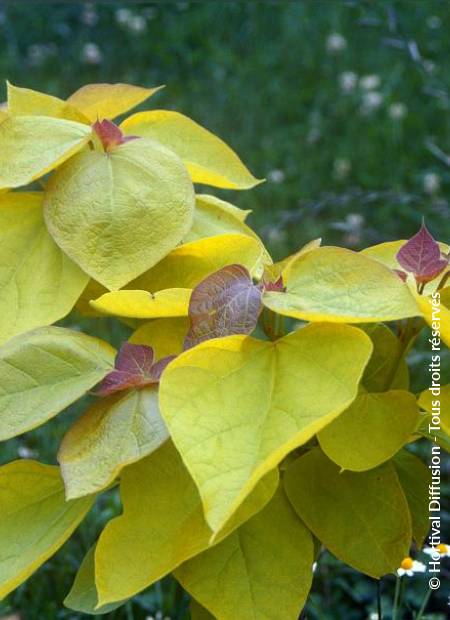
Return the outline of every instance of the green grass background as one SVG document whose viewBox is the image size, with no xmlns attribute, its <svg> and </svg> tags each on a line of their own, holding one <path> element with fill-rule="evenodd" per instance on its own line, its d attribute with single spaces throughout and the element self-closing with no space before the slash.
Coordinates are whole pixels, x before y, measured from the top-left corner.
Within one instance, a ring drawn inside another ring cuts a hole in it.
<svg viewBox="0 0 450 620">
<path fill-rule="evenodd" d="M 358 248 L 382 241 L 408 237 L 417 230 L 424 215 L 431 231 L 443 241 L 450 241 L 450 159 L 449 109 L 450 105 L 450 4 L 445 0 L 346 0 L 155 2 L 50 2 L 18 0 L 0 3 L 0 75 L 11 82 L 65 97 L 85 83 L 123 81 L 147 86 L 168 85 L 146 104 L 150 107 L 174 109 L 187 114 L 226 140 L 238 153 L 256 176 L 268 179 L 266 183 L 247 193 L 208 190 L 254 212 L 250 220 L 276 257 L 282 257 L 313 238 L 322 237 L 326 243 Z M 120 509 L 116 497 L 105 498 L 70 542 L 27 583 L 0 605 L 0 616 L 19 612 L 24 620 L 74 619 L 83 617 L 63 608 L 62 603 L 78 564 L 105 521 Z M 366 620 L 375 609 L 375 583 L 327 557 L 321 563 L 306 617 L 312 620 Z M 187 599 L 168 578 L 122 609 L 107 616 L 114 619 L 187 618 Z M 53 423 L 3 446 L 0 460 L 9 461 L 26 448 L 44 462 L 54 462 L 56 447 L 67 424 L 81 409 L 76 407 Z M 413 611 L 426 591 L 426 581 L 418 578 L 405 594 L 404 619 L 414 618 Z M 119 343 L 127 334 L 113 321 L 106 321 L 101 335 Z M 446 618 L 444 592 L 432 599 L 429 618 Z M 387 578 L 382 586 L 387 619 L 393 590 L 393 581 Z M 411 360 L 418 372 L 426 364 L 425 349 Z M 82 328 L 99 333 L 98 326 L 83 323 Z M 417 388 L 427 379 L 418 373 Z M 0 100 L 6 95 L 2 80 Z"/>
</svg>

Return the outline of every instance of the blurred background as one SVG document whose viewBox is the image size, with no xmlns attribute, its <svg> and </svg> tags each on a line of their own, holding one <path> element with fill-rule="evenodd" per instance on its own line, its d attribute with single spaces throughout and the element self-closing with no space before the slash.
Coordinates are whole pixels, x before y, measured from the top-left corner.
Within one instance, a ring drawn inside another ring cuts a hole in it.
<svg viewBox="0 0 450 620">
<path fill-rule="evenodd" d="M 320 236 L 326 244 L 337 244 L 356 249 L 382 241 L 409 237 L 419 228 L 423 215 L 431 231 L 442 241 L 450 241 L 450 139 L 449 126 L 450 90 L 450 4 L 445 0 L 346 0 L 155 2 L 55 2 L 13 0 L 0 2 L 0 101 L 5 98 L 5 78 L 19 86 L 37 89 L 65 98 L 84 83 L 124 81 L 144 86 L 167 85 L 146 107 L 174 109 L 188 115 L 229 142 L 256 176 L 267 178 L 266 183 L 247 193 L 207 190 L 253 212 L 249 222 L 259 232 L 277 259 Z M 28 620 L 76 619 L 86 617 L 64 609 L 62 602 L 81 559 L 105 521 L 120 509 L 116 496 L 106 496 L 72 540 L 26 584 L 0 605 L 0 617 Z M 364 578 L 325 555 L 320 563 L 306 617 L 311 620 L 374 619 L 376 582 Z M 187 619 L 187 599 L 170 577 L 108 617 L 114 619 Z M 26 456 L 53 463 L 63 427 L 74 412 L 61 416 L 61 421 L 7 443 L 0 461 Z M 411 579 L 405 595 L 404 620 L 411 619 L 428 588 L 424 577 Z M 445 586 L 431 601 L 429 619 L 447 619 Z M 394 584 L 388 577 L 381 586 L 388 619 Z M 418 368 L 424 366 L 424 353 L 417 352 L 411 361 Z"/>
</svg>

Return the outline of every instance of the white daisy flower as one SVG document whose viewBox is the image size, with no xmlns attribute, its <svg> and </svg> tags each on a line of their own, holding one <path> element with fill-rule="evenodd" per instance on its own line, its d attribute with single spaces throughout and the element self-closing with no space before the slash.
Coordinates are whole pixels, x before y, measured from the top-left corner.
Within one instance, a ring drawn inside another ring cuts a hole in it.
<svg viewBox="0 0 450 620">
<path fill-rule="evenodd" d="M 397 570 L 397 574 L 401 577 L 405 575 L 409 577 L 413 576 L 417 573 L 422 573 L 426 572 L 426 565 L 407 556 L 401 563 L 400 567 Z"/>
<path fill-rule="evenodd" d="M 373 74 L 368 75 L 360 77 L 360 87 L 364 90 L 368 91 L 378 89 L 381 84 L 381 79 L 379 75 Z"/>
<path fill-rule="evenodd" d="M 439 175 L 432 172 L 427 172 L 423 177 L 423 187 L 425 192 L 429 194 L 433 194 L 439 191 L 441 186 L 441 180 Z"/>
<path fill-rule="evenodd" d="M 358 78 L 357 74 L 352 71 L 346 71 L 341 73 L 339 77 L 339 84 L 342 91 L 346 93 L 352 92 L 355 88 L 357 84 Z"/>
<path fill-rule="evenodd" d="M 442 543 L 434 547 L 425 547 L 423 550 L 424 553 L 431 556 L 434 554 L 439 554 L 440 557 L 450 557 L 450 545 L 449 545 Z"/>
<path fill-rule="evenodd" d="M 345 37 L 339 33 L 333 33 L 328 36 L 326 43 L 326 47 L 328 52 L 334 54 L 338 53 L 346 49 L 347 45 L 347 41 Z"/>
</svg>

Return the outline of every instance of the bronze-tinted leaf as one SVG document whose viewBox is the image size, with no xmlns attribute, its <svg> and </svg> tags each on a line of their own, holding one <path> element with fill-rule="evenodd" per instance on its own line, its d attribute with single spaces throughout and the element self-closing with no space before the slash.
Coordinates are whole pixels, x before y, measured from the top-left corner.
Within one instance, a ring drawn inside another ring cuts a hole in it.
<svg viewBox="0 0 450 620">
<path fill-rule="evenodd" d="M 397 254 L 397 259 L 402 268 L 408 272 L 412 272 L 417 282 L 427 282 L 435 278 L 438 274 L 442 272 L 448 264 L 448 260 L 441 255 L 440 247 L 429 232 L 423 223 L 418 233 L 403 245 Z"/>
</svg>

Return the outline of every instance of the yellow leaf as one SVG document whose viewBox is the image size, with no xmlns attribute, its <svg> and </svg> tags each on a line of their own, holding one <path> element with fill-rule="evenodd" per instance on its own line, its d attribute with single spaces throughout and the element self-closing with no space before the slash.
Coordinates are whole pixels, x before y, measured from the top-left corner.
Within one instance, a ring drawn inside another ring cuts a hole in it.
<svg viewBox="0 0 450 620">
<path fill-rule="evenodd" d="M 99 538 L 95 554 L 95 577 L 99 600 L 99 606 L 128 598 L 160 579 L 185 561 L 208 547 L 211 533 L 205 521 L 201 502 L 197 490 L 172 442 L 168 441 L 148 457 L 126 468 L 121 475 L 121 495 L 123 507 L 123 514 L 109 522 Z M 278 484 L 278 474 L 274 472 L 254 491 L 258 500 L 252 499 L 252 511 L 244 510 L 243 519 L 234 521 L 233 527 L 238 527 L 245 518 L 249 518 L 270 500 Z"/>
<path fill-rule="evenodd" d="M 110 485 L 125 466 L 146 456 L 159 447 L 168 437 L 167 430 L 159 412 L 158 401 L 158 390 L 154 385 L 140 390 L 133 390 L 96 401 L 75 423 L 64 437 L 59 450 L 58 459 L 65 484 L 67 499 L 72 499 L 96 492 Z"/>
<path fill-rule="evenodd" d="M 45 192 L 45 217 L 50 233 L 58 244 L 82 269 L 109 289 L 120 288 L 157 263 L 176 246 L 191 227 L 194 207 L 193 187 L 181 161 L 167 149 L 142 139 L 123 144 L 110 153 L 88 151 L 78 154 L 52 175 Z"/>
<path fill-rule="evenodd" d="M 216 620 L 215 617 L 210 614 L 205 608 L 201 606 L 198 602 L 191 598 L 189 610 L 190 610 L 191 620 Z"/>
<path fill-rule="evenodd" d="M 425 390 L 420 394 L 418 404 L 419 402 L 420 407 L 429 413 L 436 416 L 436 422 L 438 422 L 438 418 L 440 415 L 440 425 L 446 434 L 450 436 L 450 384 L 441 385 L 439 391 L 434 390 L 434 394 L 428 389 Z M 432 424 L 432 420 L 428 421 L 434 426 L 438 426 L 436 423 Z"/>
<path fill-rule="evenodd" d="M 240 264 L 247 268 L 251 275 L 257 278 L 262 275 L 267 258 L 264 249 L 257 240 L 246 235 L 231 233 L 193 241 L 182 245 L 174 249 L 161 261 L 151 269 L 138 278 L 128 284 L 126 288 L 140 289 L 154 292 L 171 288 L 193 288 L 207 276 L 224 267 L 233 264 Z"/>
<path fill-rule="evenodd" d="M 250 189 L 261 182 L 252 175 L 239 158 L 222 140 L 187 117 L 177 112 L 161 110 L 137 113 L 128 118 L 120 125 L 125 134 L 142 136 L 159 142 L 176 153 L 184 161 L 194 183 L 200 183 L 223 188 L 236 189 Z"/>
<path fill-rule="evenodd" d="M 89 84 L 74 92 L 67 100 L 70 105 L 76 108 L 93 122 L 97 120 L 112 119 L 119 115 L 128 111 L 144 101 L 160 90 L 163 86 L 156 87 L 150 89 L 122 83 L 109 84 L 105 83 L 99 83 L 97 84 Z"/>
<path fill-rule="evenodd" d="M 57 551 L 70 536 L 92 506 L 93 498 L 86 498 L 65 503 L 63 484 L 59 474 L 59 468 L 30 461 L 21 460 L 10 463 L 0 468 L 0 503 L 1 509 L 0 530 L 0 600 L 22 583 L 42 564 Z"/>
<path fill-rule="evenodd" d="M 14 338 L 0 348 L 0 441 L 19 435 L 44 423 L 83 395 L 104 377 L 114 364 L 114 349 L 105 342 L 81 333 L 58 327 L 48 327 L 32 331 Z"/>
<path fill-rule="evenodd" d="M 196 194 L 196 210 L 194 216 L 193 226 L 184 240 L 185 243 L 208 237 L 229 233 L 245 234 L 257 239 L 259 239 L 252 229 L 244 223 L 248 212 L 240 209 L 231 204 L 220 199 L 214 196 L 203 194 Z"/>
<path fill-rule="evenodd" d="M 410 512 L 406 499 L 399 482 L 394 466 L 390 463 L 364 473 L 343 472 L 322 453 L 318 447 L 296 460 L 285 473 L 284 483 L 288 498 L 304 523 L 331 553 L 354 568 L 374 578 L 396 571 L 404 557 L 408 555 L 412 537 Z"/>
<path fill-rule="evenodd" d="M 266 267 L 266 278 L 270 281 L 275 281 L 279 279 L 283 274 L 283 272 L 287 269 L 288 265 L 299 257 L 314 249 L 315 249 L 321 246 L 321 237 L 310 241 L 300 248 L 298 251 L 282 260 L 275 263 Z"/>
<path fill-rule="evenodd" d="M 10 192 L 0 196 L 0 344 L 16 335 L 38 327 L 53 323 L 67 315 L 71 310 L 87 283 L 88 277 L 81 269 L 62 253 L 48 233 L 43 220 L 42 207 L 42 193 L 14 193 Z"/>
<path fill-rule="evenodd" d="M 91 127 L 72 121 L 41 116 L 9 116 L 0 125 L 0 188 L 12 188 L 26 185 L 57 167 L 85 146 L 91 135 Z"/>
<path fill-rule="evenodd" d="M 71 589 L 64 601 L 64 605 L 68 608 L 72 610 L 91 615 L 99 615 L 108 613 L 120 607 L 125 602 L 122 601 L 101 607 L 97 609 L 98 603 L 98 597 L 95 585 L 95 563 L 94 561 L 95 547 L 92 547 L 86 555 L 81 564 Z"/>
<path fill-rule="evenodd" d="M 313 321 L 352 322 L 378 322 L 416 316 L 420 313 L 408 286 L 394 273 L 376 261 L 349 250 L 335 247 L 322 247 L 307 252 L 288 264 L 287 268 L 282 274 L 287 287 L 285 293 L 267 292 L 263 295 L 263 303 L 275 312 L 300 319 Z"/>
<path fill-rule="evenodd" d="M 116 316 L 145 319 L 163 317 L 180 317 L 188 315 L 189 300 L 191 293 L 191 289 L 173 288 L 151 293 L 140 290 L 123 290 L 107 293 L 103 295 L 98 299 L 91 302 L 91 306 L 96 310 L 102 313 Z"/>
<path fill-rule="evenodd" d="M 214 532 L 219 531 L 264 474 L 276 467 L 290 451 L 306 442 L 351 404 L 357 394 L 358 384 L 371 353 L 372 345 L 368 336 L 356 328 L 342 325 L 321 324 L 307 326 L 275 342 L 266 342 L 243 336 L 233 336 L 207 341 L 183 353 L 167 367 L 160 384 L 160 407 L 171 436 L 200 491 L 207 520 Z"/>
<path fill-rule="evenodd" d="M 413 292 L 418 306 L 425 320 L 431 328 L 433 332 L 439 332 L 439 338 L 450 348 L 450 310 L 444 304 L 440 302 L 440 297 L 436 295 L 436 297 L 420 295 Z"/>
<path fill-rule="evenodd" d="M 281 487 L 268 504 L 259 512 L 223 541 L 185 563 L 175 571 L 175 577 L 191 595 L 220 620 L 236 620 L 238 611 L 238 618 L 261 620 L 269 618 L 281 618 L 285 620 L 297 620 L 300 611 L 304 605 L 311 586 L 313 574 L 314 547 L 311 534 L 294 512 Z"/>
<path fill-rule="evenodd" d="M 343 469 L 354 471 L 363 471 L 372 469 L 391 458 L 408 442 L 416 427 L 419 420 L 419 413 L 415 397 L 411 393 L 400 390 L 392 390 L 381 393 L 371 393 L 362 391 L 349 408 L 344 411 L 337 419 L 319 432 L 318 437 L 320 445 L 325 454 Z"/>
<path fill-rule="evenodd" d="M 176 317 L 174 318 L 162 318 L 147 322 L 140 326 L 132 335 L 129 339 L 130 343 L 147 345 L 152 347 L 157 360 L 170 355 L 178 355 L 183 349 L 184 340 L 189 327 L 189 322 L 185 317 L 180 318 Z"/>
<path fill-rule="evenodd" d="M 90 125 L 90 121 L 82 114 L 65 101 L 53 96 L 29 89 L 15 86 L 7 81 L 8 99 L 8 110 L 11 115 L 16 116 L 46 116 L 56 118 L 71 120 Z"/>
<path fill-rule="evenodd" d="M 409 372 L 404 353 L 399 362 L 399 356 L 401 345 L 400 341 L 386 325 L 382 324 L 369 324 L 364 327 L 364 331 L 368 334 L 372 341 L 374 346 L 373 353 L 364 373 L 362 382 L 364 387 L 370 392 L 383 392 L 389 389 L 402 390 L 409 390 Z"/>
</svg>

